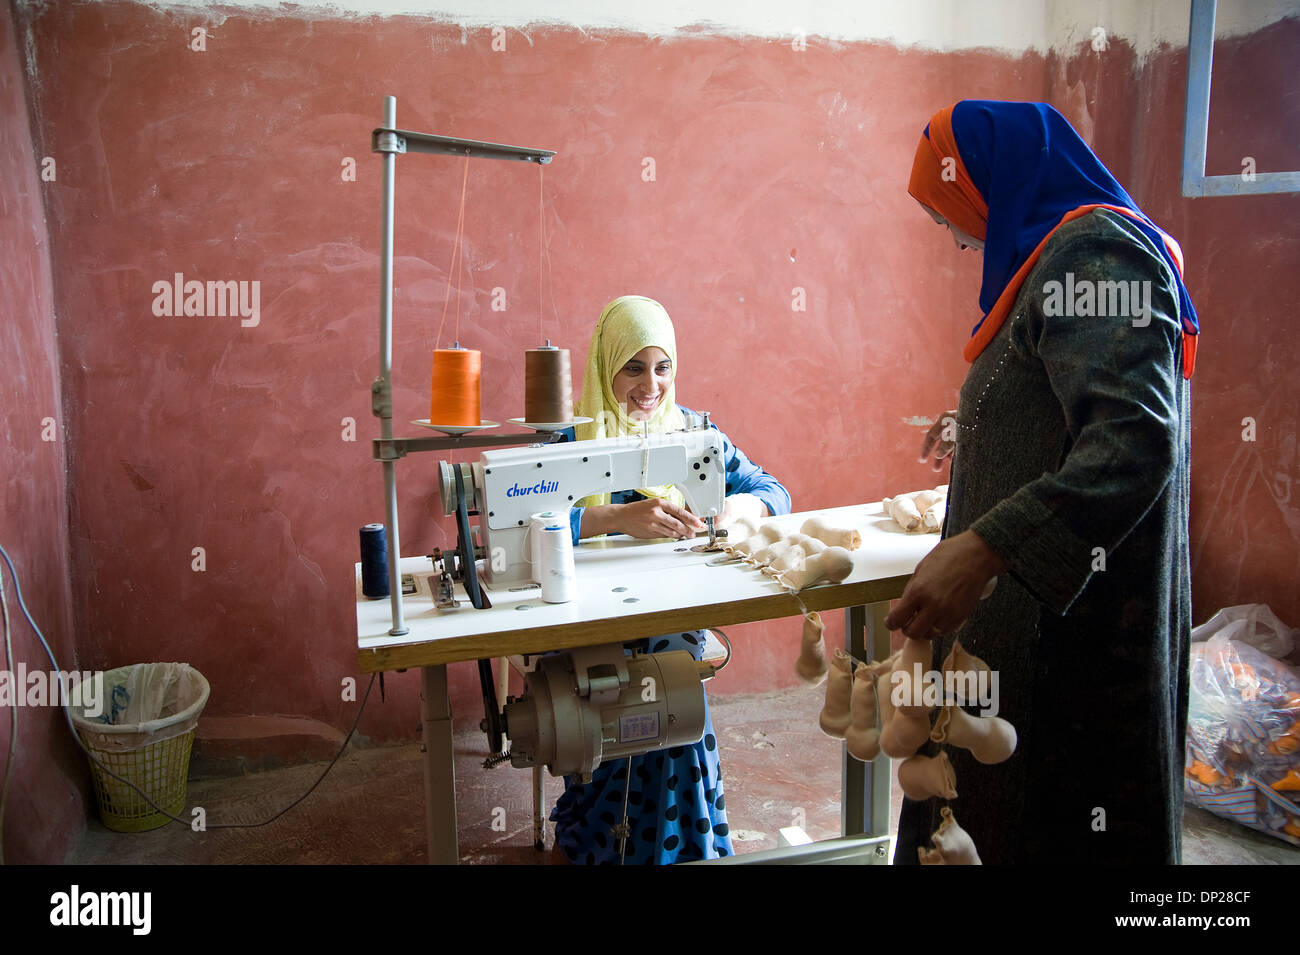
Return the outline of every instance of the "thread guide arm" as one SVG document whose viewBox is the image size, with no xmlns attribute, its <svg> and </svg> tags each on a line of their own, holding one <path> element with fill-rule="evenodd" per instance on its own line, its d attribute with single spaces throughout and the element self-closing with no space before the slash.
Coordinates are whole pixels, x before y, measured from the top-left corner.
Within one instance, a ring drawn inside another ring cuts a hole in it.
<svg viewBox="0 0 1300 955">
<path fill-rule="evenodd" d="M 372 152 L 415 153 L 435 154 L 531 162 L 548 165 L 555 155 L 555 151 L 444 136 L 381 126 L 372 130 Z"/>
<path fill-rule="evenodd" d="M 554 443 L 559 439 L 557 434 L 541 441 L 536 434 L 519 434 L 521 435 L 467 436 L 373 439 L 373 459 L 380 461 L 394 461 L 414 452 Z"/>
</svg>

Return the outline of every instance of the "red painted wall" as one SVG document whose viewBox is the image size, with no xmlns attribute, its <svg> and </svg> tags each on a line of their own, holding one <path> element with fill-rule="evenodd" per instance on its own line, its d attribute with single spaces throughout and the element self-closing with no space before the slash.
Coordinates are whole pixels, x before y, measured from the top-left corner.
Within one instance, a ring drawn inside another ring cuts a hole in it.
<svg viewBox="0 0 1300 955">
<path fill-rule="evenodd" d="M 0 170 L 0 356 L 0 429 L 4 442 L 3 467 L 0 471 L 0 542 L 16 567 L 26 606 L 49 641 L 63 669 L 72 671 L 77 665 L 72 636 L 65 471 L 65 421 L 62 413 L 51 266 L 38 153 L 33 146 L 19 45 L 11 8 L 0 4 Z M 46 706 L 25 705 L 18 707 L 18 741 L 13 765 L 7 765 L 12 729 L 10 707 L 0 707 L 0 787 L 7 775 L 9 788 L 2 838 L 6 863 L 58 862 L 84 825 L 86 764 L 70 739 L 59 710 Z M 9 612 L 14 671 L 23 663 L 28 673 L 48 673 L 51 665 L 21 613 L 12 577 L 0 566 Z M 9 669 L 0 629 L 0 669 Z"/>
<path fill-rule="evenodd" d="M 1160 183 L 1158 194 L 1181 216 L 1190 262 L 1189 283 L 1207 332 L 1198 360 L 1193 435 L 1193 596 L 1198 622 L 1222 606 L 1249 602 L 1268 603 L 1291 626 L 1300 624 L 1300 449 L 1297 445 L 1300 351 L 1296 335 L 1300 299 L 1300 195 L 1180 201 L 1171 176 Z M 1216 43 L 1207 160 L 1209 174 L 1241 175 L 1244 156 L 1254 157 L 1259 172 L 1300 170 L 1300 78 L 1295 69 L 1295 55 L 1300 46 L 1300 19 L 1289 19 L 1244 40 Z M 1185 70 L 1181 55 L 1165 58 L 1160 84 L 1175 87 Z M 1142 158 L 1148 169 L 1162 156 L 1159 144 L 1149 143 Z M 1246 417 L 1256 422 L 1255 440 L 1242 440 Z M 1166 120 L 1163 125 L 1168 137 L 1178 130 Z"/>
<path fill-rule="evenodd" d="M 904 192 L 919 129 L 933 110 L 960 97 L 1056 99 L 1153 214 L 1184 241 L 1207 333 L 1195 387 L 1197 618 L 1221 604 L 1261 600 L 1300 624 L 1300 598 L 1294 592 L 1296 511 L 1230 510 L 1257 533 L 1221 532 L 1211 502 L 1247 465 L 1233 463 L 1243 414 L 1260 416 L 1257 462 L 1287 459 L 1295 473 L 1293 344 L 1280 330 L 1297 299 L 1294 198 L 1184 201 L 1176 193 L 1184 55 L 1161 52 L 1141 67 L 1122 43 L 1101 59 L 1084 48 L 1072 58 L 900 50 L 880 44 L 811 44 L 802 54 L 777 41 L 702 36 L 674 40 L 553 28 L 508 35 L 506 52 L 492 52 L 491 35 L 413 18 L 346 20 L 163 13 L 122 2 L 32 9 L 40 148 L 60 159 L 60 181 L 49 190 L 63 377 L 70 427 L 73 601 L 83 615 L 83 654 L 98 667 L 146 659 L 189 659 L 212 680 L 211 717 L 302 717 L 326 740 L 356 712 L 338 690 L 356 668 L 351 575 L 358 525 L 383 518 L 380 470 L 369 458 L 369 384 L 377 368 L 379 162 L 368 150 L 386 92 L 397 96 L 399 127 L 557 149 L 545 178 L 551 280 L 539 318 L 537 167 L 479 161 L 469 167 L 463 288 L 442 336 L 484 350 L 484 415 L 498 421 L 521 413 L 523 353 L 544 334 L 582 356 L 602 303 L 627 291 L 660 298 L 678 325 L 681 402 L 709 410 L 744 450 L 787 483 L 800 510 L 877 499 L 934 479 L 914 458 L 923 429 L 905 421 L 950 407 L 965 370 L 959 347 L 975 316 L 979 260 L 957 252 Z M 397 421 L 426 416 L 429 361 L 445 296 L 464 165 L 456 159 L 409 155 L 398 160 L 395 367 Z M 712 692 L 750 692 L 794 683 L 795 620 L 736 629 L 738 655 Z M 152 283 L 185 278 L 260 282 L 260 319 L 154 316 Z M 414 456 L 398 466 L 403 549 L 412 554 L 455 542 L 450 523 L 436 518 L 436 457 Z M 416 674 L 391 678 L 388 702 L 369 711 L 360 731 L 373 738 L 409 738 L 418 718 Z M 1296 39 L 1295 20 L 1218 48 L 1219 62 L 1285 64 Z M 473 665 L 451 668 L 457 717 L 478 721 Z M 1216 134 L 1248 128 L 1230 101 L 1251 94 L 1245 84 L 1214 117 Z M 197 26 L 210 28 L 203 53 L 186 48 Z M 217 732 L 249 738 L 248 752 L 267 746 L 256 730 Z M 490 310 L 493 288 L 506 289 L 507 311 Z M 791 311 L 793 288 L 806 290 L 807 312 Z M 194 547 L 205 548 L 206 570 L 192 570 Z M 655 182 L 642 181 L 644 158 L 655 159 Z M 343 440 L 346 417 L 356 419 L 356 441 Z M 355 159 L 356 182 L 340 174 Z"/>
</svg>

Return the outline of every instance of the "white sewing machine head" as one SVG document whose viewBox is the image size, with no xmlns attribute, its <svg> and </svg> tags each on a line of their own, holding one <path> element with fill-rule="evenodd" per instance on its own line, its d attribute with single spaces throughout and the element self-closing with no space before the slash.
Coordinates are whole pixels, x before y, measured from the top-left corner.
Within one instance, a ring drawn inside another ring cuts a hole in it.
<svg viewBox="0 0 1300 955">
<path fill-rule="evenodd" d="M 679 488 L 692 512 L 702 519 L 718 517 L 723 512 L 726 485 L 719 432 L 708 426 L 706 415 L 702 427 L 683 431 L 482 451 L 479 462 L 458 464 L 467 507 L 477 511 L 487 558 L 484 579 L 495 587 L 518 585 L 532 579 L 531 556 L 525 545 L 531 514 L 569 508 L 588 495 L 670 484 Z M 453 466 L 440 461 L 440 486 L 444 513 L 454 515 L 459 498 Z"/>
</svg>

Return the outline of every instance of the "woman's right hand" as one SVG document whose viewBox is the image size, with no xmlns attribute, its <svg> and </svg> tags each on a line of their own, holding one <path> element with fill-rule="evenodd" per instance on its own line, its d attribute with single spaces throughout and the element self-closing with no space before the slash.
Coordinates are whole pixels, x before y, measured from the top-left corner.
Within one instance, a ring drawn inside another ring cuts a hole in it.
<svg viewBox="0 0 1300 955">
<path fill-rule="evenodd" d="M 705 528 L 705 523 L 684 508 L 662 498 L 647 498 L 621 505 L 613 505 L 620 509 L 614 516 L 614 526 L 623 533 L 641 539 L 693 537 L 696 532 Z"/>
<path fill-rule="evenodd" d="M 942 471 L 945 460 L 953 454 L 955 448 L 957 421 L 957 410 L 953 409 L 942 413 L 939 418 L 929 429 L 923 440 L 919 461 L 925 464 L 933 452 L 934 459 L 932 467 L 935 472 Z"/>
</svg>

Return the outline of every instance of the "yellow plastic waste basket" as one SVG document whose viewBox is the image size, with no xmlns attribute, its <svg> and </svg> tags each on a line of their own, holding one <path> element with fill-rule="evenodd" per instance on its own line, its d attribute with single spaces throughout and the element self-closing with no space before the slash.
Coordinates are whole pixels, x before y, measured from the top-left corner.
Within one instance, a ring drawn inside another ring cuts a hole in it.
<svg viewBox="0 0 1300 955">
<path fill-rule="evenodd" d="M 199 671 L 184 663 L 150 663 L 121 667 L 95 676 L 96 693 L 83 695 L 82 705 L 72 707 L 73 720 L 81 737 L 98 762 L 90 763 L 100 818 L 106 827 L 120 832 L 139 832 L 158 828 L 171 821 L 167 815 L 152 808 L 137 791 L 107 773 L 106 769 L 139 787 L 164 811 L 176 816 L 184 809 L 187 792 L 188 767 L 196 725 L 210 693 L 209 684 Z M 86 695 L 94 702 L 86 706 Z"/>
</svg>

